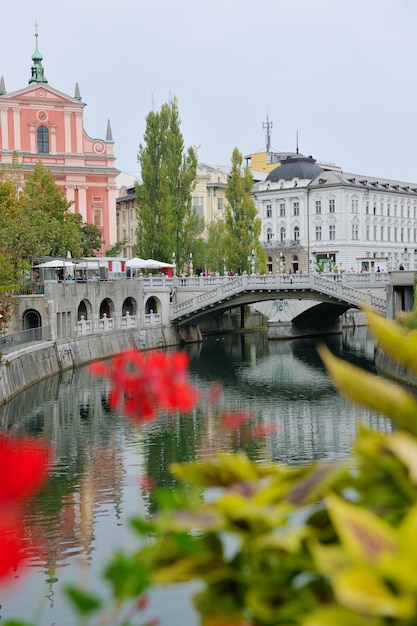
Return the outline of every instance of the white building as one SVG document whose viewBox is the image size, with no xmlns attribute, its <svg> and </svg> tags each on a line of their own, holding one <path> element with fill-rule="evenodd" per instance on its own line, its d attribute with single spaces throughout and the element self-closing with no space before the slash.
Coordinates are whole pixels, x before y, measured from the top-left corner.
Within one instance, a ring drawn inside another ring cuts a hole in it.
<svg viewBox="0 0 417 626">
<path fill-rule="evenodd" d="M 254 185 L 253 197 L 262 221 L 261 240 L 265 246 L 269 271 L 296 271 L 305 272 L 316 269 L 333 270 L 337 265 L 338 271 L 381 271 L 400 268 L 413 269 L 417 266 L 417 184 L 345 173 L 338 168 L 320 165 L 311 157 L 296 154 L 288 157 L 269 173 L 265 180 Z"/>
</svg>

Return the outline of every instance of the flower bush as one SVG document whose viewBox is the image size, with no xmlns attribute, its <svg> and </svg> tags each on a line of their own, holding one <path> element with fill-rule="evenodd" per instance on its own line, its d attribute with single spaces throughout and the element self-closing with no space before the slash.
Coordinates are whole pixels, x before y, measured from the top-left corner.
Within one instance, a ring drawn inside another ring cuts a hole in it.
<svg viewBox="0 0 417 626">
<path fill-rule="evenodd" d="M 68 595 L 81 623 L 102 623 L 129 626 L 137 625 L 146 602 L 146 593 L 152 586 L 196 580 L 201 584 L 193 600 L 204 626 L 394 626 L 417 624 L 417 544 L 417 398 L 401 386 L 359 369 L 334 357 L 323 345 L 318 349 L 337 388 L 350 400 L 391 417 L 394 429 L 389 435 L 375 432 L 361 425 L 350 458 L 340 462 L 321 462 L 298 468 L 252 462 L 243 452 L 215 454 L 212 458 L 172 465 L 171 471 L 184 487 L 174 491 L 155 491 L 159 511 L 150 518 L 132 518 L 132 526 L 138 537 L 135 551 L 117 551 L 103 573 L 111 589 L 111 600 L 104 600 L 74 586 L 68 589 Z M 110 405 L 120 407 L 134 421 L 153 419 L 161 412 L 190 411 L 199 401 L 199 394 L 187 380 L 187 357 L 180 353 L 138 352 L 130 350 L 113 358 L 110 364 L 95 363 L 92 372 L 111 379 Z M 417 376 L 417 331 L 409 331 L 368 311 L 369 324 L 380 347 Z M 38 478 L 30 487 L 26 474 L 0 498 L 15 521 L 20 501 L 31 495 L 45 477 L 37 456 Z M 224 429 L 246 429 L 255 434 L 269 434 L 264 429 L 248 429 L 251 413 L 244 411 L 238 413 L 224 412 L 218 421 Z M 10 572 L 14 556 L 5 558 L 5 573 Z M 213 388 L 213 398 L 220 391 Z"/>
</svg>

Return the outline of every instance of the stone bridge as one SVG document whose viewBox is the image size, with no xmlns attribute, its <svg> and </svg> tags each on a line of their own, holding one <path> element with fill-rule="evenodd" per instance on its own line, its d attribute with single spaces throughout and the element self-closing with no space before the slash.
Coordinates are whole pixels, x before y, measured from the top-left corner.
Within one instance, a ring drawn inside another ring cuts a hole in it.
<svg viewBox="0 0 417 626">
<path fill-rule="evenodd" d="M 293 325 L 326 325 L 326 319 L 336 319 L 349 308 L 358 308 L 365 305 L 385 315 L 387 311 L 386 285 L 389 281 L 389 275 L 385 273 L 342 274 L 337 276 L 314 273 L 309 274 L 295 274 L 245 275 L 233 277 L 223 276 L 209 278 L 201 277 L 193 277 L 182 279 L 174 279 L 178 286 L 174 291 L 173 303 L 170 308 L 170 321 L 177 325 L 196 325 L 207 317 L 220 314 L 230 309 L 273 299 L 287 300 L 292 299 L 313 301 L 316 305 L 292 321 Z"/>
</svg>

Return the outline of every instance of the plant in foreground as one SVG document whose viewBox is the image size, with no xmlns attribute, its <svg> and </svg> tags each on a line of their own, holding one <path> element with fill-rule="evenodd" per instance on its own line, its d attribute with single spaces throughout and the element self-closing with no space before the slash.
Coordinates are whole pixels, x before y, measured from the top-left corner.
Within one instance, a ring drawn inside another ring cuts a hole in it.
<svg viewBox="0 0 417 626">
<path fill-rule="evenodd" d="M 84 623 L 106 610 L 107 623 L 128 626 L 137 623 L 147 590 L 154 585 L 196 580 L 202 583 L 194 601 L 204 626 L 335 626 L 397 626 L 417 624 L 417 546 L 417 398 L 401 387 L 335 358 L 324 346 L 318 349 L 339 391 L 352 401 L 391 417 L 394 430 L 389 434 L 376 433 L 360 424 L 351 457 L 340 463 L 322 462 L 299 468 L 252 462 L 243 452 L 214 454 L 213 458 L 171 466 L 172 472 L 183 485 L 182 490 L 154 492 L 159 504 L 158 513 L 149 519 L 133 518 L 132 525 L 138 536 L 137 550 L 117 552 L 103 573 L 112 590 L 113 608 L 107 609 L 104 601 L 73 587 L 67 592 Z M 111 367 L 96 363 L 93 372 L 111 377 L 111 404 L 124 407 L 127 415 L 135 420 L 154 418 L 160 410 L 191 410 L 199 396 L 186 379 L 186 357 L 174 354 L 128 352 L 113 359 Z M 417 375 L 417 333 L 407 331 L 369 311 L 368 320 L 378 345 Z M 235 415 L 225 412 L 219 420 L 223 427 L 233 429 L 246 426 L 251 414 L 243 412 Z"/>
</svg>

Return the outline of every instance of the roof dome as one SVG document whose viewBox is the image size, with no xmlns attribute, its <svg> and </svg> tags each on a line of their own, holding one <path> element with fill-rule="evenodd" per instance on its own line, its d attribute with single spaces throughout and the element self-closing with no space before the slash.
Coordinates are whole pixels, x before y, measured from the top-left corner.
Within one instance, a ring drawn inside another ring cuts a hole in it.
<svg viewBox="0 0 417 626">
<path fill-rule="evenodd" d="M 266 181 L 277 182 L 280 180 L 290 181 L 295 178 L 312 180 L 324 171 L 320 166 L 316 165 L 316 161 L 311 156 L 307 157 L 300 155 L 293 157 L 289 156 L 277 167 L 268 174 Z"/>
</svg>

